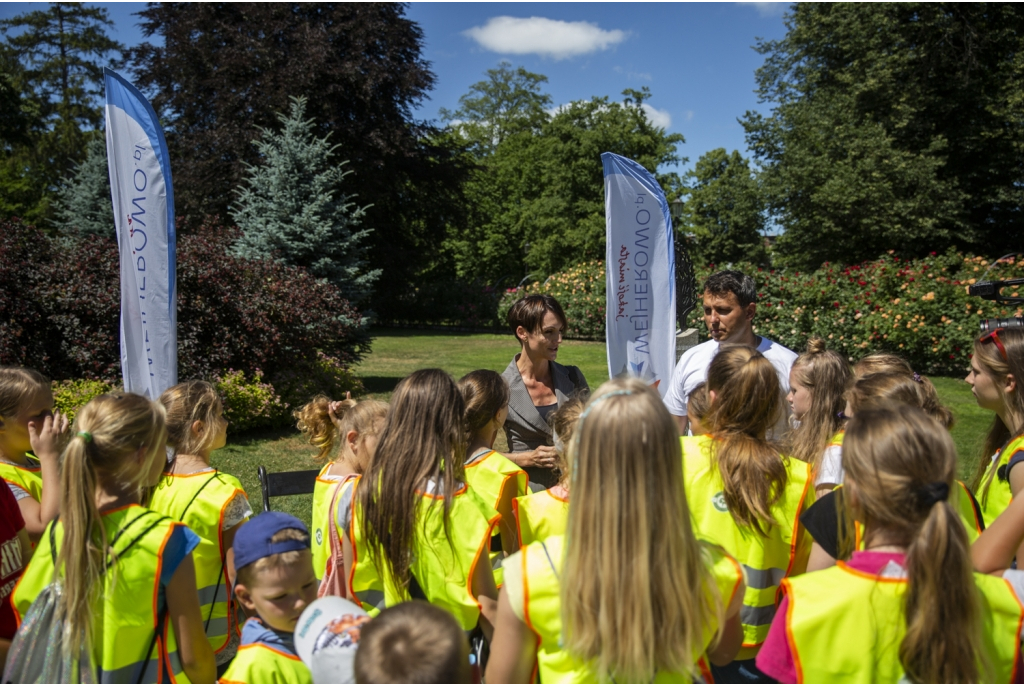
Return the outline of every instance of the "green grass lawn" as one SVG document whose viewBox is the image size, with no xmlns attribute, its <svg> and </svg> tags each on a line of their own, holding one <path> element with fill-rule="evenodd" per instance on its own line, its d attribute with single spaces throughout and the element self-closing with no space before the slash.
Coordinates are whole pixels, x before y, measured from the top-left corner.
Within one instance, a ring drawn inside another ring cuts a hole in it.
<svg viewBox="0 0 1024 685">
<path fill-rule="evenodd" d="M 364 383 L 369 397 L 388 400 L 398 382 L 414 370 L 439 366 L 457 379 L 471 371 L 482 368 L 502 372 L 519 349 L 512 335 L 476 334 L 455 334 L 443 332 L 386 329 L 376 331 L 371 353 L 354 369 Z M 297 431 L 287 429 L 273 432 L 259 432 L 229 437 L 227 446 L 213 454 L 213 465 L 240 478 L 255 511 L 261 510 L 260 491 L 256 471 L 258 465 L 264 465 L 270 472 L 318 468 L 312 458 L 316 451 L 303 442 Z M 960 457 L 960 477 L 966 480 L 977 462 L 979 449 L 991 420 L 991 414 L 977 407 L 969 386 L 960 378 L 932 378 L 944 403 L 952 409 L 958 421 L 952 432 Z M 604 342 L 564 341 L 559 350 L 558 361 L 563 364 L 579 366 L 593 388 L 608 378 Z M 312 496 L 296 496 L 272 500 L 272 507 L 291 513 L 309 523 Z"/>
</svg>

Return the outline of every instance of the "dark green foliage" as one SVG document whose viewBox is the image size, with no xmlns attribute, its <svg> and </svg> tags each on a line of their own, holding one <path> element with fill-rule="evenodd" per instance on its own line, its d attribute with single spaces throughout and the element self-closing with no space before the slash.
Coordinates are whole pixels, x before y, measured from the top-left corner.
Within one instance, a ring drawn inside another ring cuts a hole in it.
<svg viewBox="0 0 1024 685">
<path fill-rule="evenodd" d="M 113 213 L 105 139 L 101 136 L 96 136 L 88 144 L 85 159 L 75 167 L 72 174 L 58 190 L 54 205 L 55 225 L 67 230 L 109 237 L 115 237 L 116 229 Z"/>
<path fill-rule="evenodd" d="M 785 39 L 758 44 L 767 60 L 757 73 L 760 99 L 776 105 L 770 117 L 748 112 L 743 121 L 754 156 L 763 169 L 761 179 L 770 212 L 785 231 L 777 245 L 789 262 L 807 267 L 832 259 L 848 263 L 874 257 L 890 248 L 912 256 L 950 247 L 1000 253 L 1019 248 L 1024 198 L 1024 17 L 1020 4 L 874 4 L 797 4 L 792 7 Z"/>
<path fill-rule="evenodd" d="M 342 181 L 353 172 L 343 168 L 348 162 L 336 161 L 335 150 L 326 137 L 318 138 L 314 135 L 315 123 L 305 118 L 306 98 L 294 98 L 288 115 L 280 114 L 281 132 L 263 129 L 263 136 L 254 143 L 260 154 L 260 162 L 251 166 L 233 211 L 233 217 L 242 233 L 234 248 L 235 255 L 252 259 L 275 259 L 286 264 L 305 267 L 315 276 L 328 279 L 339 288 L 348 300 L 355 302 L 366 299 L 380 271 L 365 271 L 365 242 L 372 229 L 359 227 L 366 208 L 357 207 L 341 189 Z"/>
<path fill-rule="evenodd" d="M 471 121 L 477 116 L 482 123 L 457 126 L 476 154 L 477 169 L 465 187 L 471 215 L 465 226 L 452 226 L 447 243 L 459 275 L 503 287 L 517 284 L 529 271 L 535 279 L 582 260 L 603 258 L 605 247 L 604 185 L 601 152 L 613 152 L 633 159 L 656 174 L 663 187 L 675 188 L 680 181 L 675 174 L 657 175 L 657 168 L 680 160 L 675 151 L 684 138 L 652 125 L 641 106 L 650 91 L 625 91 L 623 102 L 612 102 L 605 96 L 561 106 L 553 115 L 539 115 L 550 99 L 538 89 L 546 78 L 520 68 L 514 71 L 505 64 L 488 72 L 489 80 L 474 85 L 462 103 L 473 102 L 473 110 L 464 107 L 450 116 Z M 506 114 L 501 138 L 485 125 L 488 112 L 502 112 Z M 487 99 L 494 93 L 500 102 Z"/>
<path fill-rule="evenodd" d="M 0 100 L 14 116 L 2 125 L 4 137 L 0 158 L 0 216 L 16 215 L 39 221 L 49 216 L 50 203 L 58 185 L 85 156 L 87 143 L 104 116 L 97 98 L 102 94 L 102 66 L 116 64 L 123 47 L 106 35 L 112 25 L 104 8 L 59 2 L 0 22 L 0 30 L 4 35 Z"/>
<path fill-rule="evenodd" d="M 422 30 L 406 17 L 402 4 L 382 3 L 154 3 L 141 13 L 143 33 L 163 39 L 161 45 L 143 44 L 131 52 L 138 85 L 152 95 L 155 110 L 168 113 L 167 134 L 175 183 L 176 206 L 188 229 L 198 228 L 204 216 L 228 216 L 234 190 L 246 176 L 248 164 L 256 164 L 259 152 L 251 144 L 262 128 L 277 126 L 276 113 L 288 110 L 290 96 L 309 97 L 307 115 L 316 121 L 316 136 L 331 134 L 331 142 L 340 146 L 356 173 L 346 181 L 346 192 L 355 195 L 361 205 L 371 205 L 364 222 L 375 230 L 368 238 L 370 267 L 388 274 L 376 286 L 373 307 L 383 316 L 405 307 L 406 299 L 421 280 L 421 274 L 446 259 L 440 252 L 446 225 L 463 221 L 462 185 L 467 169 L 453 138 L 412 117 L 412 111 L 433 86 L 434 78 L 422 56 Z"/>
<path fill-rule="evenodd" d="M 678 231 L 690 233 L 695 237 L 690 248 L 701 263 L 723 264 L 742 261 L 761 263 L 767 258 L 762 232 L 764 228 L 764 213 L 759 188 L 746 160 L 736 150 L 728 155 L 723 147 L 704 153 L 684 179 L 686 199 Z"/>
</svg>

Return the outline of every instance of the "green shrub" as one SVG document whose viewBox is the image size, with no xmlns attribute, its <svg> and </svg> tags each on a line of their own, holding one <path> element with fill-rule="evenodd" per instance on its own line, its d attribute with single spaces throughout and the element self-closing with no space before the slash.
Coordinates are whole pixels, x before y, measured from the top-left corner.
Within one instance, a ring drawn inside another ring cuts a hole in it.
<svg viewBox="0 0 1024 685">
<path fill-rule="evenodd" d="M 318 351 L 315 361 L 299 366 L 277 375 L 272 379 L 274 388 L 279 394 L 282 400 L 289 409 L 296 410 L 318 394 L 324 394 L 331 398 L 342 399 L 347 391 L 357 394 L 364 392 L 363 383 L 336 358 L 329 357 Z"/>
<path fill-rule="evenodd" d="M 73 421 L 79 409 L 95 397 L 115 390 L 115 386 L 104 381 L 81 379 L 75 380 L 53 381 L 51 385 L 54 398 L 54 408 L 68 417 L 69 421 Z"/>
<path fill-rule="evenodd" d="M 817 335 L 827 340 L 830 347 L 854 360 L 872 351 L 891 351 L 904 357 L 923 373 L 957 375 L 966 372 L 974 339 L 981 319 L 1022 316 L 1022 309 L 1003 306 L 967 294 L 967 287 L 984 277 L 989 280 L 1024 277 L 1024 259 L 1016 258 L 992 264 L 983 257 L 967 256 L 952 251 L 915 260 L 904 260 L 890 253 L 872 261 L 850 266 L 827 264 L 810 273 L 787 269 L 763 269 L 746 263 L 731 266 L 754 276 L 758 290 L 758 310 L 754 330 L 796 351 L 803 351 L 809 338 Z M 604 264 L 591 261 L 550 277 L 547 281 L 506 292 L 498 310 L 503 318 L 514 301 L 527 294 L 549 293 L 558 299 L 570 320 L 566 337 L 605 338 Z M 700 307 L 688 316 L 687 325 L 706 334 Z M 698 285 L 715 270 L 714 264 L 697 268 Z M 1009 288 L 1003 294 L 1018 296 L 1020 291 Z"/>
<path fill-rule="evenodd" d="M 261 428 L 270 428 L 289 424 L 290 418 L 287 405 L 283 402 L 271 384 L 263 382 L 262 376 L 258 371 L 249 379 L 243 371 L 229 371 L 213 378 L 214 383 L 224 402 L 224 416 L 229 423 L 229 429 L 236 433 Z"/>
</svg>

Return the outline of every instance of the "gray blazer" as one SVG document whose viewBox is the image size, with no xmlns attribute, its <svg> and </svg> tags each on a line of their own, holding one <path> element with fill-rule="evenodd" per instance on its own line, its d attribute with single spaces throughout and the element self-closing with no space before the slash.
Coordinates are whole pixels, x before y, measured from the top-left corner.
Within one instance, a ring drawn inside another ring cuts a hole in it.
<svg viewBox="0 0 1024 685">
<path fill-rule="evenodd" d="M 541 445 L 552 445 L 553 441 L 550 427 L 542 417 L 533 402 L 519 372 L 516 362 L 519 355 L 516 355 L 502 374 L 510 387 L 510 397 L 507 417 L 504 426 L 508 447 L 511 452 L 530 451 Z M 581 370 L 575 366 L 565 366 L 551 361 L 552 377 L 558 407 L 562 406 L 573 394 L 581 390 L 590 390 Z M 526 467 L 531 482 L 541 483 L 548 487 L 557 483 L 557 476 L 549 469 Z"/>
</svg>

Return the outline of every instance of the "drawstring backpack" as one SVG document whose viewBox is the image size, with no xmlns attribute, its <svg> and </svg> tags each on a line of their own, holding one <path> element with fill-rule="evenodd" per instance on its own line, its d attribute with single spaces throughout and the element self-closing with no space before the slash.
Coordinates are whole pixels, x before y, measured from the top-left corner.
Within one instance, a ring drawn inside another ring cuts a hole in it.
<svg viewBox="0 0 1024 685">
<path fill-rule="evenodd" d="M 96 671 L 91 659 L 89 641 L 82 641 L 78 655 L 70 653 L 64 642 L 65 631 L 59 604 L 64 589 L 56 572 L 57 558 L 54 520 L 49 527 L 50 548 L 55 579 L 40 593 L 27 610 L 9 649 L 3 676 L 3 683 L 72 683 L 97 684 Z M 165 619 L 167 610 L 166 601 L 157 618 L 157 625 L 135 682 L 142 683 L 161 625 Z M 159 516 L 155 521 L 123 548 L 117 556 L 122 555 L 155 526 L 167 518 Z M 111 547 L 132 524 L 146 515 L 135 518 L 119 531 L 111 543 Z M 104 572 L 113 565 L 117 557 L 107 560 Z"/>
<path fill-rule="evenodd" d="M 335 514 L 338 496 L 346 482 L 356 477 L 355 473 L 344 477 L 335 487 L 329 507 L 328 535 L 330 551 L 324 575 L 320 583 L 317 594 L 318 598 L 328 596 L 348 597 L 344 581 L 344 565 L 343 544 L 338 534 Z"/>
</svg>

